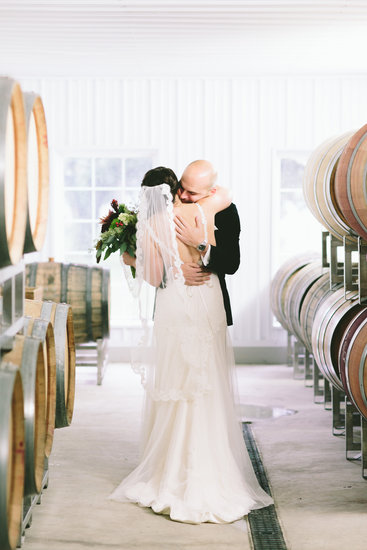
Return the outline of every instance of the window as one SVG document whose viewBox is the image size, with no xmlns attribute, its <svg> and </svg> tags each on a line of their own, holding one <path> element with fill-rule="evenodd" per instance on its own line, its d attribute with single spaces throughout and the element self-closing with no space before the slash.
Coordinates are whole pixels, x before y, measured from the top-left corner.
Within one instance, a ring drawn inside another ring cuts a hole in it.
<svg viewBox="0 0 367 550">
<path fill-rule="evenodd" d="M 276 156 L 275 169 L 275 179 L 273 203 L 273 272 L 275 272 L 282 263 L 293 256 L 305 252 L 312 251 L 321 252 L 321 226 L 308 208 L 303 195 L 303 179 L 305 167 L 309 156 L 309 152 L 278 152 Z"/>
<path fill-rule="evenodd" d="M 120 202 L 124 202 L 132 206 L 136 204 L 141 182 L 144 175 L 153 165 L 153 152 L 145 152 L 140 154 L 121 156 L 76 156 L 64 157 L 63 236 L 64 261 L 91 265 L 96 264 L 94 246 L 100 232 L 99 220 L 108 213 L 112 199 L 116 199 Z M 126 323 L 137 318 L 136 305 L 129 292 L 120 263 L 118 255 L 114 254 L 106 261 L 101 261 L 100 265 L 111 270 L 111 322 L 115 324 Z"/>
</svg>

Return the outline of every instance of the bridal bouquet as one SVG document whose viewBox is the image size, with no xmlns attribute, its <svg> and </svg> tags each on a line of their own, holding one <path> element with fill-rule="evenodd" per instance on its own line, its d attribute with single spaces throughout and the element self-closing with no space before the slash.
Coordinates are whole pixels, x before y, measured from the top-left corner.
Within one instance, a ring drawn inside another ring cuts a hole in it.
<svg viewBox="0 0 367 550">
<path fill-rule="evenodd" d="M 100 219 L 101 227 L 101 234 L 95 246 L 96 252 L 96 261 L 99 263 L 104 252 L 103 260 L 106 260 L 113 252 L 117 252 L 121 255 L 126 252 L 133 257 L 135 256 L 136 246 L 136 232 L 137 214 L 136 210 L 128 208 L 124 203 L 118 204 L 117 200 L 113 199 L 111 203 L 112 208 L 105 217 Z M 132 277 L 135 277 L 135 268 L 131 266 Z"/>
</svg>

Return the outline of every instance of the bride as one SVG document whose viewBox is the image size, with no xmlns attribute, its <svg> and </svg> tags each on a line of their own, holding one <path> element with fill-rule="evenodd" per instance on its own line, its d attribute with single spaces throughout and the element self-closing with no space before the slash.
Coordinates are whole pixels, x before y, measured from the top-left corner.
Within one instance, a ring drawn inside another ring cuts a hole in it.
<svg viewBox="0 0 367 550">
<path fill-rule="evenodd" d="M 233 352 L 228 340 L 226 318 L 218 277 L 213 273 L 205 284 L 198 286 L 186 286 L 181 267 L 182 263 L 200 262 L 200 254 L 195 248 L 187 246 L 176 238 L 173 218 L 177 213 L 188 223 L 194 225 L 196 216 L 200 216 L 206 232 L 206 240 L 214 246 L 214 215 L 230 203 L 225 193 L 190 204 L 182 204 L 177 194 L 179 183 L 173 171 L 167 168 L 159 167 L 148 172 L 143 179 L 138 215 L 136 260 L 125 254 L 123 262 L 136 266 L 137 285 L 148 283 L 157 288 L 154 318 L 153 339 L 148 353 L 149 359 L 139 366 L 146 395 L 140 463 L 122 482 L 109 497 L 114 500 L 135 502 L 144 507 L 151 507 L 154 512 L 169 515 L 172 520 L 196 524 L 205 522 L 226 523 L 236 521 L 253 510 L 273 504 L 271 497 L 258 485 L 236 416 L 232 388 Z"/>
</svg>

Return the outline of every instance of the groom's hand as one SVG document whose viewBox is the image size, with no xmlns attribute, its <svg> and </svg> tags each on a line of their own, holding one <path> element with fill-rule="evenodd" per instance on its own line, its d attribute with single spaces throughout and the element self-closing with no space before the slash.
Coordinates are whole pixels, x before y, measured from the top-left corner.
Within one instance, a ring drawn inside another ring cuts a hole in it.
<svg viewBox="0 0 367 550">
<path fill-rule="evenodd" d="M 205 236 L 204 226 L 199 216 L 195 216 L 195 227 L 190 226 L 180 215 L 176 215 L 174 219 L 176 232 L 178 238 L 184 243 L 195 248 L 204 240 Z"/>
<path fill-rule="evenodd" d="M 203 284 L 210 279 L 210 272 L 203 270 L 198 264 L 194 263 L 185 263 L 181 265 L 181 266 L 186 285 L 191 286 L 198 286 Z"/>
</svg>

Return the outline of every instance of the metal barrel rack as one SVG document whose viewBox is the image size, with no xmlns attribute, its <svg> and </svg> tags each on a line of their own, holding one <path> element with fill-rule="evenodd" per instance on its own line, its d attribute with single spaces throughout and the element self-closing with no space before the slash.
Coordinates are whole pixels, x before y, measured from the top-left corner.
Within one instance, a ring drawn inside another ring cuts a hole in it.
<svg viewBox="0 0 367 550">
<path fill-rule="evenodd" d="M 101 385 L 102 383 L 106 368 L 108 359 L 108 339 L 104 338 L 100 338 L 93 342 L 76 344 L 76 367 L 96 367 L 97 371 L 97 385 Z"/>
<path fill-rule="evenodd" d="M 345 438 L 345 455 L 346 459 L 361 465 L 361 476 L 367 480 L 367 419 L 358 409 L 347 394 L 330 383 L 321 372 L 313 355 L 292 333 L 288 332 L 287 339 L 288 347 L 287 351 L 288 365 L 293 368 L 293 375 L 295 379 L 303 380 L 306 387 L 313 388 L 313 399 L 315 404 L 323 404 L 324 408 L 331 411 L 331 429 L 334 436 Z M 325 230 L 322 234 L 322 268 L 330 268 L 330 288 L 334 289 L 342 283 L 346 300 L 350 291 L 358 291 L 358 304 L 367 306 L 367 242 L 360 237 L 351 243 L 345 237 L 342 241 Z"/>
</svg>

